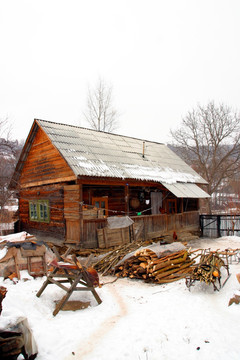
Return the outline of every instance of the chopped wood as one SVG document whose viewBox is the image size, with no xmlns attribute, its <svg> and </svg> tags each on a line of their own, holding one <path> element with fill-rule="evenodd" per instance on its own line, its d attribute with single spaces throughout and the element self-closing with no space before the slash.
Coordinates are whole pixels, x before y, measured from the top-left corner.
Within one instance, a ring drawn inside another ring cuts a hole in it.
<svg viewBox="0 0 240 360">
<path fill-rule="evenodd" d="M 187 249 L 185 249 L 173 252 L 167 252 L 165 251 L 159 258 L 156 253 L 150 249 L 142 247 L 145 245 L 142 243 L 132 243 L 121 246 L 112 251 L 107 254 L 94 264 L 94 268 L 98 271 L 103 274 L 101 275 L 114 274 L 118 277 L 126 277 L 138 279 L 141 279 L 147 282 L 164 283 L 176 281 L 185 277 L 192 272 L 191 266 L 194 264 L 194 260 L 191 260 L 190 255 Z M 120 262 L 125 256 L 127 256 L 123 262 Z"/>
<path fill-rule="evenodd" d="M 193 265 L 193 262 L 188 261 L 181 265 L 179 265 L 170 270 L 163 272 L 159 274 L 157 274 L 155 278 L 157 279 L 164 278 L 169 275 L 175 273 L 179 274 L 178 273 L 178 272 L 180 269 L 184 269 L 190 266 L 191 265 Z"/>
<path fill-rule="evenodd" d="M 102 273 L 102 275 L 106 275 L 113 274 L 114 272 L 114 268 L 121 259 L 127 254 L 131 253 L 131 252 L 136 250 L 140 247 L 144 245 L 144 242 L 133 242 L 135 243 L 131 243 L 124 245 L 116 247 L 115 249 L 106 254 L 99 260 L 93 264 L 94 267 L 97 271 Z"/>
<path fill-rule="evenodd" d="M 157 283 L 162 284 L 169 283 L 180 280 L 186 277 L 185 273 L 184 275 L 179 275 L 178 277 L 174 278 L 169 277 L 167 278 L 161 279 L 158 281 L 157 282 Z"/>
<path fill-rule="evenodd" d="M 178 255 L 174 255 L 174 256 L 169 255 L 169 257 L 167 257 L 161 258 L 161 262 L 158 261 L 158 263 L 154 264 L 152 268 L 153 272 L 154 272 L 162 268 L 164 268 L 170 265 L 177 264 L 186 261 L 188 253 L 185 249 L 184 251 L 180 251 Z"/>
</svg>

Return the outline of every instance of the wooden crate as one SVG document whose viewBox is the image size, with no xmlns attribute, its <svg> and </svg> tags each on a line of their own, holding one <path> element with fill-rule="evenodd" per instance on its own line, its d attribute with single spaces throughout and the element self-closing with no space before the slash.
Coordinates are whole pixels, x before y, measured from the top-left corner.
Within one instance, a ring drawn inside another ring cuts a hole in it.
<svg viewBox="0 0 240 360">
<path fill-rule="evenodd" d="M 98 240 L 98 244 L 99 248 L 108 248 L 113 246 L 117 246 L 125 244 L 128 244 L 130 241 L 130 236 L 129 227 L 125 228 L 110 229 L 106 227 L 101 229 L 97 229 Z"/>
</svg>

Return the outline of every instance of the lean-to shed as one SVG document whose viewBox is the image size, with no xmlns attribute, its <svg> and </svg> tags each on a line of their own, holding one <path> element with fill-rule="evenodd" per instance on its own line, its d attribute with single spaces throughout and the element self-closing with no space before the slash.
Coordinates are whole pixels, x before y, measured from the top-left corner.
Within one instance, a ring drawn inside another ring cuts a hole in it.
<svg viewBox="0 0 240 360">
<path fill-rule="evenodd" d="M 173 217 L 175 228 L 198 222 L 199 199 L 209 197 L 198 185 L 206 185 L 206 181 L 164 144 L 73 126 L 35 119 L 22 151 L 11 181 L 11 189 L 17 189 L 19 198 L 19 231 L 26 231 L 37 236 L 53 237 L 60 241 L 76 244 L 81 247 L 98 247 L 97 230 L 106 226 L 106 218 L 112 216 L 123 216 L 127 215 L 136 221 L 144 223 L 144 231 L 159 231 L 162 227 L 170 226 Z"/>
</svg>

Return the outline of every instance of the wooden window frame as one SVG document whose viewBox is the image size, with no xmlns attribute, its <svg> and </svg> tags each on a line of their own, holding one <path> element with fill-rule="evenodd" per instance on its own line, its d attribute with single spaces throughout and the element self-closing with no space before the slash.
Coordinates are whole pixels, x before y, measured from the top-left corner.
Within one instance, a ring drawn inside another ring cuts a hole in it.
<svg viewBox="0 0 240 360">
<path fill-rule="evenodd" d="M 177 200 L 175 199 L 167 199 L 167 213 L 170 214 L 176 214 L 177 212 Z M 174 212 L 170 212 L 170 210 L 169 203 L 173 203 L 174 205 Z"/>
<path fill-rule="evenodd" d="M 108 216 L 108 196 L 103 196 L 101 197 L 92 197 L 92 205 L 95 206 L 95 203 L 98 202 L 100 203 L 103 202 L 105 203 L 105 207 L 103 208 L 100 207 L 99 210 L 102 209 L 106 210 L 105 211 L 105 214 L 103 215 Z"/>
<path fill-rule="evenodd" d="M 30 200 L 29 203 L 29 217 L 30 221 L 40 222 L 49 223 L 50 221 L 50 213 L 49 200 L 45 200 L 41 199 L 42 200 Z"/>
</svg>

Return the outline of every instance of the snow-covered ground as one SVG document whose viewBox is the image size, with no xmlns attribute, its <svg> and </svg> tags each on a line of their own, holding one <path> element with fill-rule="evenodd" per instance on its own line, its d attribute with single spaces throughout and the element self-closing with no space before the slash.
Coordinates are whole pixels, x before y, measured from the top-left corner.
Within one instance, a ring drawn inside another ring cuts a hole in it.
<svg viewBox="0 0 240 360">
<path fill-rule="evenodd" d="M 142 281 L 133 280 L 125 278 L 113 282 L 113 277 L 101 277 L 101 281 L 104 285 L 97 290 L 103 302 L 98 306 L 91 293 L 83 292 L 76 292 L 69 300 L 91 301 L 91 306 L 84 310 L 72 311 L 60 311 L 55 318 L 52 314 L 55 307 L 55 301 L 63 297 L 63 291 L 54 285 L 48 286 L 39 299 L 35 296 L 41 286 L 44 279 L 39 278 L 26 281 L 22 280 L 15 284 L 10 280 L 4 280 L 0 277 L 0 285 L 7 287 L 8 291 L 6 297 L 3 301 L 3 311 L 0 320 L 0 325 L 6 325 L 8 319 L 23 316 L 27 318 L 38 347 L 38 353 L 37 360 L 68 360 L 72 359 L 97 360 L 120 360 L 124 359 L 139 360 L 188 360 L 192 359 L 225 360 L 240 360 L 240 352 L 239 338 L 240 330 L 240 305 L 233 304 L 228 306 L 229 299 L 236 294 L 240 295 L 240 286 L 235 275 L 240 272 L 240 263 L 234 261 L 230 266 L 231 276 L 223 288 L 218 292 L 214 292 L 212 287 L 201 283 L 196 283 L 189 292 L 184 280 L 165 285 L 147 284 Z M 216 239 L 202 239 L 191 242 L 192 248 L 209 248 L 213 249 L 240 248 L 240 237 L 227 237 Z M 22 279 L 26 276 L 27 272 L 22 272 Z"/>
</svg>

